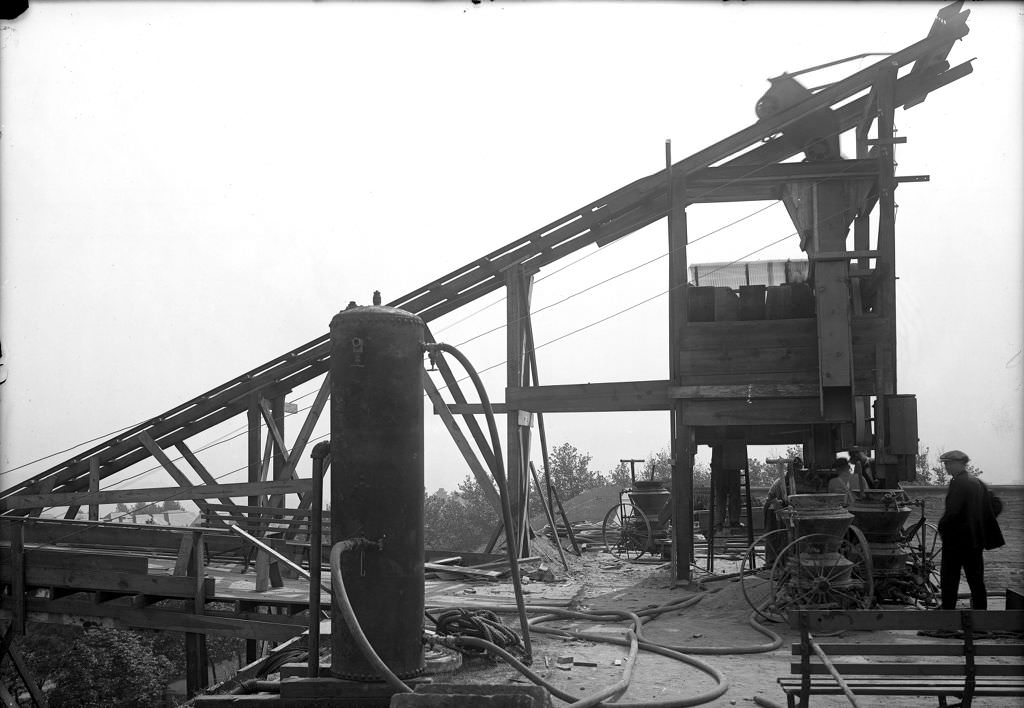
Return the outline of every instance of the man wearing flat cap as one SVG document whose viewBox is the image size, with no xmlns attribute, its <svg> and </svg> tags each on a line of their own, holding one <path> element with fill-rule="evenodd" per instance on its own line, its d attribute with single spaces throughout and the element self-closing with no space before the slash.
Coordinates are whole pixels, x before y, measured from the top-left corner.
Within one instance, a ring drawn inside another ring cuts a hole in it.
<svg viewBox="0 0 1024 708">
<path fill-rule="evenodd" d="M 987 593 L 984 581 L 983 551 L 1001 547 L 1004 541 L 998 525 L 987 488 L 978 478 L 968 472 L 967 467 L 970 458 L 961 450 L 952 450 L 942 454 L 939 458 L 950 478 L 945 504 L 945 511 L 937 526 L 943 544 L 940 576 L 941 594 L 941 609 L 955 609 L 962 569 L 971 592 L 971 609 L 987 610 Z"/>
</svg>

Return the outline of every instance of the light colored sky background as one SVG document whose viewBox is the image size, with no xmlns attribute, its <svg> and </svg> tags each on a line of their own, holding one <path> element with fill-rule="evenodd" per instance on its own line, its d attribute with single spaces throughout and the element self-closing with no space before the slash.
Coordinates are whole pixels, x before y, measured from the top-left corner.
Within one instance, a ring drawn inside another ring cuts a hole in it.
<svg viewBox="0 0 1024 708">
<path fill-rule="evenodd" d="M 7 487 L 63 458 L 21 467 L 26 462 L 153 416 L 324 333 L 333 314 L 353 299 L 367 305 L 375 288 L 389 301 L 663 166 L 666 137 L 677 160 L 750 124 L 768 77 L 866 51 L 896 51 L 925 36 L 941 3 L 797 4 L 600 4 L 66 3 L 35 2 L 25 15 L 1 28 L 2 207 L 0 218 L 0 326 L 8 381 L 0 388 L 0 487 Z M 900 186 L 897 231 L 900 391 L 918 394 L 921 446 L 966 449 L 991 482 L 1022 482 L 1022 105 L 1024 25 L 1020 3 L 972 5 L 971 32 L 950 54 L 953 64 L 977 56 L 974 73 L 897 116 L 899 174 L 930 174 L 932 182 Z M 667 378 L 667 298 L 663 297 L 539 351 L 542 384 Z M 645 456 L 668 445 L 667 413 L 546 415 L 550 443 L 570 442 L 593 456 L 592 469 L 609 470 L 622 458 Z M 545 342 L 666 290 L 667 266 L 664 258 L 535 316 L 536 342 Z M 536 309 L 665 253 L 667 232 L 661 221 L 556 274 L 547 267 L 533 294 Z M 794 231 L 781 204 L 690 247 L 690 262 L 730 261 Z M 432 324 L 437 338 L 457 345 L 504 322 L 503 292 Z M 469 472 L 439 420 L 427 416 L 427 488 L 455 486 Z M 765 205 L 749 203 L 690 208 L 691 240 Z M 235 439 L 199 455 L 225 481 L 244 480 L 244 438 Z M 462 347 L 481 370 L 504 360 L 504 331 L 497 330 Z M 753 258 L 802 257 L 794 237 Z M 197 437 L 193 447 L 222 438 L 245 422 L 240 418 Z M 493 399 L 503 400 L 504 368 L 484 375 Z M 169 483 L 159 470 L 129 482 L 148 487 Z M 311 404 L 314 382 L 291 394 L 301 409 Z M 289 439 L 301 422 L 291 417 Z"/>
</svg>

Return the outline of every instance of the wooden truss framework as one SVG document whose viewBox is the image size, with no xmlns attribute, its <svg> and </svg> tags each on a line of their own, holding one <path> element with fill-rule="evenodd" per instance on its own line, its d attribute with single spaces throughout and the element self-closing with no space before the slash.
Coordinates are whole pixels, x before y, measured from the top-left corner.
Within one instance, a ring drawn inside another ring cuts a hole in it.
<svg viewBox="0 0 1024 708">
<path fill-rule="evenodd" d="M 495 406 L 507 419 L 507 468 L 518 527 L 514 536 L 526 547 L 524 499 L 528 493 L 531 413 L 539 416 L 542 453 L 546 460 L 543 412 L 667 410 L 672 418 L 675 573 L 688 580 L 692 547 L 692 463 L 696 445 L 720 434 L 720 426 L 742 424 L 749 442 L 770 444 L 792 435 L 775 424 L 780 420 L 798 424 L 815 445 L 814 432 L 824 423 L 822 382 L 762 380 L 746 385 L 701 379 L 701 352 L 683 345 L 711 335 L 704 323 L 687 322 L 686 208 L 689 204 L 782 199 L 795 203 L 810 193 L 813 204 L 852 184 L 862 188 L 854 217 L 854 249 L 834 248 L 810 252 L 820 272 L 834 271 L 832 279 L 868 277 L 878 304 L 874 331 L 816 331 L 820 342 L 840 338 L 857 357 L 858 338 L 884 343 L 871 352 L 877 377 L 864 389 L 879 397 L 895 394 L 895 186 L 902 180 L 893 174 L 893 111 L 921 103 L 927 94 L 972 73 L 971 61 L 950 68 L 945 59 L 955 41 L 967 34 L 966 16 L 957 3 L 943 10 L 926 38 L 702 150 L 596 200 L 387 304 L 419 315 L 427 323 L 504 287 L 507 293 L 507 384 L 504 403 Z M 38 516 L 43 507 L 68 505 L 67 519 L 74 519 L 81 505 L 89 506 L 90 519 L 98 519 L 98 505 L 130 494 L 100 491 L 100 482 L 152 456 L 180 487 L 173 496 L 193 498 L 214 517 L 226 507 L 259 519 L 254 507 L 283 507 L 286 493 L 300 492 L 299 509 L 310 508 L 309 480 L 301 480 L 295 471 L 329 395 L 329 335 L 324 335 L 0 492 L 0 514 L 13 518 Z M 671 364 L 669 380 L 540 386 L 529 314 L 532 276 L 544 267 L 591 245 L 603 246 L 664 218 L 669 217 Z M 428 375 L 424 375 L 424 389 L 490 501 L 498 503 L 488 472 L 496 460 L 477 417 L 480 405 L 470 404 L 448 365 L 439 357 L 437 366 L 454 403 L 446 403 Z M 187 444 L 191 437 L 244 413 L 248 429 L 248 483 L 221 486 Z M 856 158 L 821 162 L 785 162 L 803 149 L 787 137 L 786 128 L 821 110 L 833 110 L 841 132 L 856 130 Z M 321 376 L 326 377 L 294 443 L 287 448 L 284 426 L 284 397 L 297 386 Z M 869 214 L 878 207 L 877 249 L 870 249 Z M 212 620 L 188 620 L 186 631 L 201 632 Z M 173 447 L 188 466 L 183 470 L 166 452 Z M 877 435 L 885 436 L 885 420 L 875 420 Z M 201 590 L 196 588 L 197 615 L 202 615 Z M 808 228 L 815 232 L 823 226 L 813 217 Z M 798 226 L 806 214 L 792 208 Z M 220 506 L 211 510 L 207 498 L 218 498 Z M 244 507 L 233 499 L 247 497 Z"/>
</svg>

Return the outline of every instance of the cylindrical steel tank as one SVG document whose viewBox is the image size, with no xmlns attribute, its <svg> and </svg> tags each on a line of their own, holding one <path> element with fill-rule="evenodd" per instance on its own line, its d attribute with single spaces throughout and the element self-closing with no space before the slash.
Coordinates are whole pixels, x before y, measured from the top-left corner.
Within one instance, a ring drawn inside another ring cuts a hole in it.
<svg viewBox="0 0 1024 708">
<path fill-rule="evenodd" d="M 345 553 L 342 558 L 342 577 L 360 626 L 382 660 L 400 677 L 407 678 L 422 672 L 424 663 L 421 639 L 424 607 L 423 426 L 422 360 L 424 329 L 422 319 L 402 310 L 381 306 L 351 307 L 335 315 L 331 323 L 331 543 L 358 537 L 382 542 L 382 547 Z M 353 640 L 339 611 L 335 607 L 332 613 L 333 641 L 331 673 L 342 678 L 365 681 L 380 680 Z"/>
</svg>

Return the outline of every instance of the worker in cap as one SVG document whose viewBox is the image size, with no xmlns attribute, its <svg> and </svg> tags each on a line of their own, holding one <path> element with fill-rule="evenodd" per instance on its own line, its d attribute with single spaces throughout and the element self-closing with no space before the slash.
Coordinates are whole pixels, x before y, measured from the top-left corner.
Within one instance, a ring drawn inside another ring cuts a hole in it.
<svg viewBox="0 0 1024 708">
<path fill-rule="evenodd" d="M 943 542 L 940 575 L 941 609 L 955 609 L 962 570 L 970 589 L 972 609 L 987 609 L 987 591 L 985 586 L 983 552 L 1003 545 L 1004 541 L 992 508 L 991 495 L 982 481 L 968 471 L 969 455 L 959 450 L 951 450 L 940 455 L 940 460 L 950 478 L 943 515 L 938 524 L 938 530 Z"/>
</svg>

